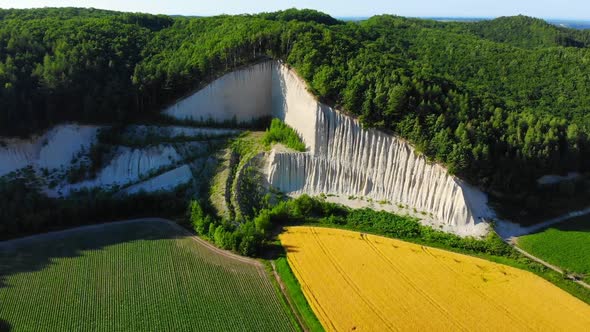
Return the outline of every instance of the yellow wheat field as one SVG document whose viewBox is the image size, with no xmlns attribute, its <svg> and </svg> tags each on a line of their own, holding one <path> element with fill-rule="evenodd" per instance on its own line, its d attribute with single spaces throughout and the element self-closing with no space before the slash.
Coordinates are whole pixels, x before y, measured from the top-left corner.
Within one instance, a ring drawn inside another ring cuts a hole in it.
<svg viewBox="0 0 590 332">
<path fill-rule="evenodd" d="M 531 273 L 472 257 L 386 238 L 342 230 L 307 227 L 289 227 L 279 238 L 285 247 L 289 263 L 302 286 L 303 291 L 314 311 L 327 330 L 342 331 L 385 331 L 389 330 L 436 331 L 522 331 L 533 330 L 556 331 L 590 331 L 590 306 Z"/>
</svg>

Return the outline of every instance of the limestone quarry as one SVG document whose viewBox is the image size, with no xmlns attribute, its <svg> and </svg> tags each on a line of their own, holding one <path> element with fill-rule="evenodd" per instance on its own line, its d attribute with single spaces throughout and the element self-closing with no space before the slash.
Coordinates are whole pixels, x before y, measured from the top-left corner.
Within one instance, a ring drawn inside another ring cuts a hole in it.
<svg viewBox="0 0 590 332">
<path fill-rule="evenodd" d="M 406 206 L 427 216 L 427 221 L 446 230 L 462 235 L 481 235 L 487 233 L 489 224 L 484 220 L 492 215 L 485 194 L 452 176 L 441 166 L 429 163 L 424 157 L 418 155 L 408 143 L 396 137 L 371 129 L 362 129 L 358 121 L 318 101 L 307 91 L 305 83 L 290 69 L 278 62 L 268 61 L 225 75 L 207 87 L 166 110 L 166 114 L 181 119 L 225 121 L 234 118 L 240 121 L 247 121 L 271 115 L 282 120 L 297 131 L 307 146 L 308 151 L 304 153 L 280 152 L 273 150 L 268 156 L 266 174 L 269 185 L 291 196 L 306 193 L 312 195 L 324 194 L 344 198 L 351 196 L 386 202 L 389 207 Z M 256 91 L 251 91 L 253 86 L 257 87 Z M 215 103 L 221 97 L 223 101 Z"/>
<path fill-rule="evenodd" d="M 434 164 L 415 152 L 412 146 L 403 140 L 378 130 L 362 128 L 357 120 L 319 102 L 307 90 L 305 82 L 291 70 L 278 61 L 266 61 L 261 63 L 226 74 L 203 89 L 165 109 L 163 113 L 179 121 L 188 120 L 209 124 L 218 123 L 217 128 L 203 128 L 171 126 L 166 127 L 141 125 L 129 126 L 123 136 L 134 146 L 121 145 L 113 149 L 109 159 L 93 177 L 76 183 L 71 183 L 61 180 L 51 188 L 47 185 L 44 192 L 54 196 L 68 195 L 70 191 L 85 188 L 121 188 L 121 193 L 132 194 L 141 191 L 171 190 L 179 185 L 208 178 L 201 167 L 209 164 L 207 142 L 239 134 L 238 130 L 223 127 L 228 123 L 246 124 L 255 120 L 271 116 L 280 119 L 297 131 L 308 149 L 304 154 L 275 149 L 264 155 L 262 171 L 268 186 L 292 196 L 303 194 L 326 195 L 332 200 L 355 207 L 365 206 L 414 214 L 426 223 L 456 234 L 480 236 L 487 233 L 489 226 L 486 220 L 494 215 L 488 207 L 486 195 L 457 178 L 449 175 L 444 167 Z M 99 128 L 72 124 L 55 127 L 43 135 L 26 140 L 3 139 L 0 148 L 0 177 L 31 165 L 39 175 L 42 169 L 67 169 L 82 161 L 96 140 Z"/>
</svg>

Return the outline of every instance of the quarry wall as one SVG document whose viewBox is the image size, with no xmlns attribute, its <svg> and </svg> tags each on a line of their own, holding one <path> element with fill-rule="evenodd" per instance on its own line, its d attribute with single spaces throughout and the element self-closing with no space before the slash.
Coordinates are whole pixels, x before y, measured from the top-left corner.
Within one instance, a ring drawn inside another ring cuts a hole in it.
<svg viewBox="0 0 590 332">
<path fill-rule="evenodd" d="M 363 129 L 357 120 L 319 102 L 307 91 L 305 83 L 291 70 L 277 63 L 273 73 L 273 115 L 283 120 L 300 134 L 308 147 L 308 153 L 272 153 L 269 161 L 268 180 L 273 186 L 284 192 L 292 194 L 334 194 L 346 196 L 363 196 L 374 200 L 402 204 L 432 214 L 435 220 L 451 226 L 454 233 L 479 235 L 487 232 L 487 225 L 484 221 L 491 213 L 487 205 L 487 198 L 485 194 L 449 174 L 443 166 L 430 163 L 422 156 L 418 155 L 410 144 L 403 140 L 374 129 Z"/>
<path fill-rule="evenodd" d="M 216 80 L 201 90 L 164 110 L 165 114 L 178 119 L 197 121 L 205 121 L 212 120 L 218 122 L 230 121 L 235 119 L 239 122 L 248 122 L 253 119 L 269 115 L 267 111 L 271 108 L 272 78 L 270 74 L 273 66 L 273 62 L 264 62 L 229 73 Z"/>
<path fill-rule="evenodd" d="M 374 129 L 364 129 L 357 120 L 317 101 L 294 71 L 276 61 L 267 61 L 225 75 L 201 90 L 166 109 L 165 114 L 178 119 L 249 122 L 254 119 L 271 115 L 284 121 L 298 132 L 307 146 L 307 153 L 275 152 L 270 154 L 265 172 L 270 185 L 290 195 L 306 193 L 316 195 L 320 193 L 347 196 L 360 196 L 397 205 L 405 205 L 428 214 L 436 221 L 451 227 L 450 231 L 464 235 L 480 235 L 487 232 L 487 223 L 483 220 L 492 214 L 487 205 L 486 195 L 458 179 L 449 175 L 444 167 L 431 163 L 416 153 L 411 145 L 399 138 Z M 67 125 L 48 132 L 46 139 L 58 142 L 67 148 L 62 153 L 52 150 L 55 145 L 44 146 L 39 143 L 43 137 L 29 142 L 15 142 L 0 148 L 0 175 L 31 163 L 56 167 L 68 161 L 80 148 L 73 145 L 89 146 L 96 129 L 88 128 L 76 128 L 72 131 Z M 176 152 L 161 147 L 140 150 L 122 149 L 111 163 L 102 170 L 92 184 L 105 185 L 136 180 L 149 170 L 172 164 L 180 159 Z M 167 188 L 164 182 L 173 180 L 179 173 L 183 183 L 188 175 L 187 169 L 179 169 L 141 187 L 140 189 Z M 180 134 L 187 134 L 190 129 L 182 129 Z M 81 139 L 71 139 L 72 135 L 78 135 Z M 69 139 L 55 139 L 66 135 Z"/>
</svg>

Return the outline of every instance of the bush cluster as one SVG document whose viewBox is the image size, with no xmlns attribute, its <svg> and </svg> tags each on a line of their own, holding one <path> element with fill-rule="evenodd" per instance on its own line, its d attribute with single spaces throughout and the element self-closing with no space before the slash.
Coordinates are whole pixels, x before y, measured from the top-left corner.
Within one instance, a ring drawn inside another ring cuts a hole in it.
<svg viewBox="0 0 590 332">
<path fill-rule="evenodd" d="M 273 143 L 281 143 L 288 147 L 297 151 L 303 152 L 306 151 L 306 147 L 300 137 L 295 130 L 278 119 L 272 119 L 270 127 L 266 131 L 265 135 L 263 138 L 263 143 L 268 146 Z"/>
<path fill-rule="evenodd" d="M 402 216 L 383 211 L 375 211 L 367 208 L 361 209 L 352 209 L 317 198 L 313 198 L 307 195 L 303 195 L 295 199 L 281 201 L 273 206 L 267 206 L 256 213 L 254 217 L 241 224 L 216 220 L 205 212 L 199 203 L 194 200 L 191 204 L 191 223 L 197 233 L 208 238 L 221 248 L 232 250 L 244 255 L 250 256 L 259 253 L 273 238 L 274 234 L 273 230 L 282 226 L 307 224 L 342 228 L 390 237 L 473 253 L 487 254 L 497 256 L 510 256 L 514 254 L 513 250 L 496 235 L 491 233 L 486 239 L 478 239 L 471 237 L 462 237 L 452 234 L 443 232 L 421 224 L 418 219 L 408 216 Z"/>
</svg>

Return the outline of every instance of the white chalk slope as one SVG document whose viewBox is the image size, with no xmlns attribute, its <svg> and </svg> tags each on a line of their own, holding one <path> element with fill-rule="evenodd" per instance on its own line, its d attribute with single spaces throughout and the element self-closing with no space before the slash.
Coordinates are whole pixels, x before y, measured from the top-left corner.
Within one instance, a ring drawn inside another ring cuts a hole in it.
<svg viewBox="0 0 590 332">
<path fill-rule="evenodd" d="M 212 120 L 218 122 L 230 121 L 235 119 L 239 122 L 246 122 L 267 115 L 270 108 L 271 80 L 270 72 L 273 65 L 269 62 L 264 62 L 223 76 L 196 93 L 182 100 L 165 110 L 164 113 L 178 119 L 198 121 L 205 121 Z"/>
<path fill-rule="evenodd" d="M 281 191 L 293 195 L 307 193 L 312 195 L 321 193 L 347 196 L 352 195 L 407 205 L 432 215 L 434 223 L 443 224 L 445 230 L 462 235 L 484 235 L 490 227 L 483 219 L 493 215 L 487 205 L 486 195 L 449 174 L 442 166 L 428 163 L 424 157 L 417 155 L 411 145 L 396 137 L 374 130 L 363 130 L 358 121 L 320 103 L 307 91 L 306 84 L 292 71 L 278 62 L 269 61 L 225 75 L 204 89 L 167 110 L 167 114 L 179 118 L 228 120 L 235 115 L 241 122 L 270 114 L 283 120 L 300 134 L 308 148 L 308 153 L 285 153 L 273 152 L 270 157 L 267 171 L 269 183 Z"/>
<path fill-rule="evenodd" d="M 9 173 L 25 167 L 30 166 L 52 170 L 54 169 L 67 168 L 75 157 L 82 151 L 88 151 L 89 147 L 95 142 L 97 132 L 100 127 L 92 126 L 86 126 L 70 124 L 57 126 L 40 136 L 36 136 L 29 139 L 0 138 L 0 177 Z"/>
<path fill-rule="evenodd" d="M 148 177 L 164 168 L 169 168 L 180 162 L 183 158 L 171 144 L 140 148 L 119 147 L 111 161 L 102 169 L 98 173 L 95 179 L 73 184 L 69 184 L 65 178 L 53 188 L 43 188 L 43 192 L 51 197 L 66 196 L 74 190 L 99 187 L 104 188 L 109 188 L 116 185 L 123 186 L 135 184 L 125 192 L 133 193 L 143 190 L 147 191 L 166 190 L 191 181 L 192 177 L 189 166 L 180 167 L 151 179 Z M 39 171 L 46 168 L 51 175 L 55 169 L 64 174 L 71 167 L 76 165 L 71 162 L 86 154 L 95 142 L 99 127 L 70 124 L 53 127 L 44 134 L 27 139 L 0 138 L 0 176 L 6 175 L 11 172 L 30 166 L 36 171 L 37 175 L 43 177 L 44 172 Z M 140 139 L 148 134 L 155 134 L 172 138 L 180 136 L 191 137 L 213 137 L 222 135 L 235 134 L 236 130 L 220 129 L 176 127 L 155 127 L 137 126 L 130 129 Z M 185 144 L 191 151 L 202 151 L 202 147 L 193 147 L 190 142 Z"/>
<path fill-rule="evenodd" d="M 129 187 L 124 190 L 125 193 L 130 194 L 134 194 L 141 191 L 152 192 L 163 190 L 172 190 L 178 186 L 189 182 L 192 178 L 192 174 L 189 165 L 184 165 L 180 167 L 164 173 L 148 180 Z"/>
</svg>

